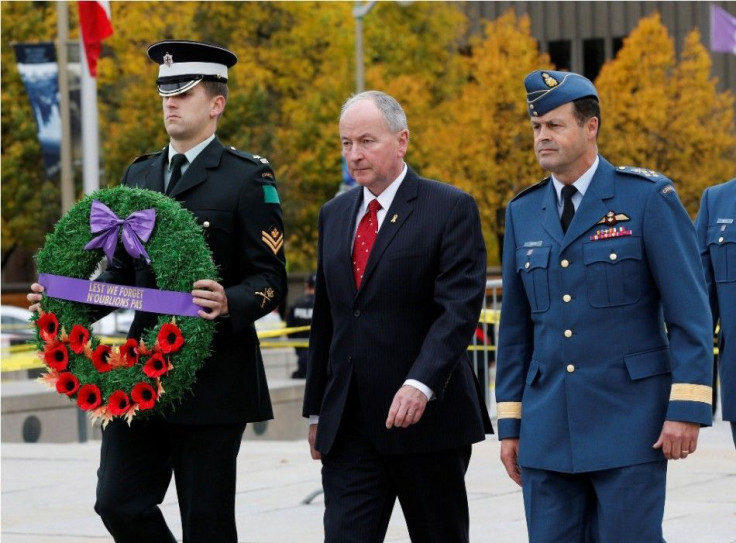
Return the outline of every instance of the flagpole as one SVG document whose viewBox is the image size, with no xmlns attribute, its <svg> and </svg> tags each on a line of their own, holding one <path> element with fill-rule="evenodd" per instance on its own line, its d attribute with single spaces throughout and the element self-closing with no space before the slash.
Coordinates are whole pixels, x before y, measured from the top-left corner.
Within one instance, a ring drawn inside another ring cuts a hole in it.
<svg viewBox="0 0 736 543">
<path fill-rule="evenodd" d="M 58 60 L 59 102 L 61 125 L 60 157 L 61 161 L 60 177 L 61 211 L 63 215 L 74 205 L 75 195 L 72 162 L 70 108 L 68 61 L 68 7 L 66 1 L 59 1 L 57 5 L 57 54 Z"/>
<path fill-rule="evenodd" d="M 81 116 L 83 179 L 84 194 L 90 194 L 99 188 L 99 128 L 96 79 L 90 73 L 84 43 L 80 35 L 81 93 Z"/>
</svg>

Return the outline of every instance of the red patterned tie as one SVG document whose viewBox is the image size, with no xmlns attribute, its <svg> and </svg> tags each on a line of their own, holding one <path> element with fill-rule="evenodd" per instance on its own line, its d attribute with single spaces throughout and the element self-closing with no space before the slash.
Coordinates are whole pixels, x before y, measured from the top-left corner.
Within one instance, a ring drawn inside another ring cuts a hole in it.
<svg viewBox="0 0 736 543">
<path fill-rule="evenodd" d="M 377 211 L 382 207 L 376 198 L 369 203 L 368 210 L 362 218 L 358 226 L 353 248 L 352 258 L 353 264 L 353 270 L 356 287 L 359 287 L 363 277 L 368 259 L 377 235 L 378 227 Z"/>
</svg>

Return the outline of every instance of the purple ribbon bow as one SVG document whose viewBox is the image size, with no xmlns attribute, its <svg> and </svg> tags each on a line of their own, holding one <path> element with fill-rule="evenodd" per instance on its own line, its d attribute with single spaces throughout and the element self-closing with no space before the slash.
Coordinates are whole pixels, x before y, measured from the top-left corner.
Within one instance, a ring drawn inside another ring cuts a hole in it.
<svg viewBox="0 0 736 543">
<path fill-rule="evenodd" d="M 109 262 L 112 263 L 118 237 L 119 226 L 123 225 L 122 238 L 124 248 L 133 259 L 143 256 L 149 264 L 150 259 L 141 242 L 148 242 L 155 224 L 155 209 L 152 208 L 134 212 L 125 219 L 121 219 L 108 207 L 103 203 L 97 200 L 93 200 L 90 216 L 90 229 L 93 234 L 101 234 L 88 242 L 84 249 L 89 250 L 102 248 Z"/>
</svg>

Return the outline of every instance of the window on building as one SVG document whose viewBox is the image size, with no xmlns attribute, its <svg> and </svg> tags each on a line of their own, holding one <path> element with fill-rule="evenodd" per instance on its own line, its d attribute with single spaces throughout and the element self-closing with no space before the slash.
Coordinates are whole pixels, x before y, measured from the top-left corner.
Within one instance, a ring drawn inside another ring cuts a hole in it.
<svg viewBox="0 0 736 543">
<path fill-rule="evenodd" d="M 556 40 L 548 42 L 548 51 L 551 61 L 558 70 L 571 70 L 572 65 L 571 62 L 571 40 Z"/>
<path fill-rule="evenodd" d="M 592 81 L 596 78 L 601 68 L 605 61 L 605 44 L 604 39 L 600 38 L 583 39 L 583 75 Z"/>
<path fill-rule="evenodd" d="M 618 52 L 623 46 L 624 37 L 615 37 L 613 38 L 612 39 L 612 58 L 615 58 Z"/>
</svg>

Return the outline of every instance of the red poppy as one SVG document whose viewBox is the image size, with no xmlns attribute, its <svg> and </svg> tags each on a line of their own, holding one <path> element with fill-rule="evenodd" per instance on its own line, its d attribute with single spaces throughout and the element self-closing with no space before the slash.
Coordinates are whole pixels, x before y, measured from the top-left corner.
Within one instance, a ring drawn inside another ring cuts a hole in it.
<svg viewBox="0 0 736 543">
<path fill-rule="evenodd" d="M 59 328 L 59 323 L 57 318 L 54 313 L 47 312 L 41 315 L 37 322 L 37 324 L 41 338 L 45 341 L 50 341 L 56 338 Z"/>
<path fill-rule="evenodd" d="M 75 375 L 69 372 L 64 372 L 60 374 L 58 379 L 56 383 L 56 388 L 57 392 L 71 396 L 76 393 L 80 386 L 79 381 Z"/>
<path fill-rule="evenodd" d="M 131 408 L 129 396 L 122 390 L 117 390 L 110 395 L 108 402 L 108 408 L 110 413 L 115 416 L 122 415 Z"/>
<path fill-rule="evenodd" d="M 153 354 L 143 366 L 143 370 L 144 374 L 151 378 L 159 377 L 168 372 L 168 365 L 161 352 L 158 352 Z"/>
<path fill-rule="evenodd" d="M 126 341 L 126 343 L 120 347 L 120 353 L 122 360 L 124 366 L 129 367 L 134 365 L 138 363 L 139 357 L 138 340 L 131 338 Z"/>
<path fill-rule="evenodd" d="M 48 345 L 44 350 L 44 362 L 50 367 L 58 371 L 66 370 L 68 366 L 69 358 L 68 350 L 64 344 L 60 342 L 56 342 Z"/>
<path fill-rule="evenodd" d="M 136 402 L 141 410 L 145 410 L 154 407 L 158 396 L 156 392 L 150 384 L 144 382 L 140 382 L 133 387 L 131 394 L 133 401 Z"/>
<path fill-rule="evenodd" d="M 92 361 L 94 366 L 100 373 L 104 373 L 112 370 L 113 366 L 109 364 L 108 360 L 110 356 L 111 352 L 110 346 L 100 344 L 94 351 L 92 354 Z"/>
<path fill-rule="evenodd" d="M 85 346 L 89 340 L 90 336 L 90 332 L 86 327 L 79 325 L 74 325 L 69 336 L 69 344 L 72 351 L 77 354 L 81 354 L 84 352 Z"/>
<path fill-rule="evenodd" d="M 167 323 L 162 326 L 157 337 L 157 341 L 163 353 L 167 354 L 176 352 L 181 348 L 184 343 L 184 339 L 179 328 L 175 324 Z"/>
<path fill-rule="evenodd" d="M 77 397 L 77 405 L 83 410 L 87 411 L 95 409 L 100 405 L 102 401 L 100 389 L 95 384 L 87 384 L 80 387 Z"/>
</svg>

